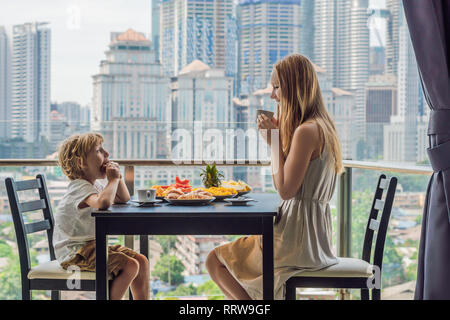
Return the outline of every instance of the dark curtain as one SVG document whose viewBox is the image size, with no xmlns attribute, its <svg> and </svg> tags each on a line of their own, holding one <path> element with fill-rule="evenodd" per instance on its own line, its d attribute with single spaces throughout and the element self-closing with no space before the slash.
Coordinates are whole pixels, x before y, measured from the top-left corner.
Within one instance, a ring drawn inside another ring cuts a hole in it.
<svg viewBox="0 0 450 320">
<path fill-rule="evenodd" d="M 416 57 L 424 93 L 431 110 L 430 120 L 428 128 L 429 143 L 428 154 L 430 162 L 434 172 L 428 186 L 422 222 L 422 227 L 418 260 L 418 269 L 415 299 L 450 299 L 450 101 L 449 97 L 450 87 L 449 83 L 450 59 L 450 0 L 403 0 L 403 5 Z"/>
</svg>

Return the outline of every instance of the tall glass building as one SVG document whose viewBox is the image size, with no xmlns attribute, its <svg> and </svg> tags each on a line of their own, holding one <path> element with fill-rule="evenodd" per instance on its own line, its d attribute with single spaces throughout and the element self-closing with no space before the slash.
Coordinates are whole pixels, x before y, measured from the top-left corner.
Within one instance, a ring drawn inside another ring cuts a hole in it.
<svg viewBox="0 0 450 320">
<path fill-rule="evenodd" d="M 238 61 L 239 69 L 238 86 L 241 94 L 247 95 L 259 89 L 265 88 L 269 82 L 274 63 L 286 56 L 295 53 L 299 53 L 300 48 L 301 24 L 300 0 L 240 0 L 237 11 L 239 39 L 239 54 Z"/>
<path fill-rule="evenodd" d="M 195 60 L 199 60 L 213 68 L 226 69 L 228 73 L 233 72 L 233 64 L 236 53 L 234 49 L 236 38 L 233 26 L 233 0 L 161 0 L 159 7 L 159 52 L 165 73 L 170 76 L 175 76 L 183 68 Z"/>
<path fill-rule="evenodd" d="M 352 92 L 355 98 L 355 108 L 353 114 L 352 128 L 353 146 L 353 158 L 356 158 L 356 144 L 365 139 L 365 85 L 369 78 L 370 60 L 370 33 L 367 25 L 369 16 L 368 8 L 369 0 L 341 0 L 337 1 L 323 0 L 316 0 L 314 4 L 314 55 L 312 61 L 326 70 L 333 82 L 333 86 Z"/>
<path fill-rule="evenodd" d="M 10 87 L 11 83 L 10 78 L 10 51 L 9 38 L 4 27 L 0 26 L 0 138 L 7 138 L 9 134 L 9 130 L 10 110 L 11 107 L 10 102 Z"/>
<path fill-rule="evenodd" d="M 13 34 L 12 69 L 12 88 L 11 129 L 12 137 L 17 138 L 22 138 L 27 142 L 35 142 L 44 136 L 48 141 L 50 133 L 50 86 L 51 38 L 51 31 L 47 23 L 27 23 L 13 26 Z"/>
</svg>

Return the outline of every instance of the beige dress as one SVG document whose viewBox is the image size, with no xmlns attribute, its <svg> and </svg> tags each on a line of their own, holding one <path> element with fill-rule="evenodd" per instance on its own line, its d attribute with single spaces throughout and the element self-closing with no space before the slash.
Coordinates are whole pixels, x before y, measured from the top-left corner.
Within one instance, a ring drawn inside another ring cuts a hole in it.
<svg viewBox="0 0 450 320">
<path fill-rule="evenodd" d="M 303 271 L 315 271 L 336 264 L 338 261 L 332 250 L 332 224 L 329 203 L 334 191 L 337 177 L 333 165 L 329 163 L 327 153 L 323 151 L 322 156 L 311 161 L 306 172 L 303 183 L 294 197 L 288 200 L 282 200 L 279 207 L 280 220 L 274 223 L 274 299 L 285 299 L 285 282 L 293 275 Z M 261 236 L 240 237 L 234 242 L 214 248 L 218 258 L 247 292 L 252 299 L 262 299 L 262 245 Z"/>
</svg>

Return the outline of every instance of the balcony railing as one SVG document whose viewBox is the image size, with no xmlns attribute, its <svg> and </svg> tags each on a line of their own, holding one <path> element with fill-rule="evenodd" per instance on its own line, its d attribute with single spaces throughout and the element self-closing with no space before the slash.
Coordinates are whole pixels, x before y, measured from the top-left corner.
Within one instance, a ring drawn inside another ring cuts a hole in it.
<svg viewBox="0 0 450 320">
<path fill-rule="evenodd" d="M 352 174 L 354 169 L 358 169 L 394 173 L 430 176 L 433 172 L 431 167 L 421 166 L 408 166 L 396 164 L 388 164 L 376 162 L 365 162 L 361 161 L 343 160 L 345 171 L 340 175 L 337 190 L 337 255 L 343 257 L 350 257 L 352 253 L 351 250 L 352 226 Z M 135 178 L 135 167 L 139 166 L 152 167 L 168 167 L 175 166 L 180 167 L 204 166 L 211 163 L 210 161 L 193 161 L 190 163 L 179 163 L 175 164 L 172 160 L 143 160 L 131 159 L 129 160 L 114 160 L 124 167 L 125 171 L 124 180 L 132 196 L 134 194 Z M 2 159 L 0 162 L 0 168 L 5 167 L 49 167 L 58 166 L 57 160 L 39 159 Z M 225 161 L 217 166 L 230 167 L 241 166 L 250 167 L 254 166 L 267 167 L 271 164 L 266 161 L 242 160 Z M 132 248 L 133 246 L 133 236 L 125 236 L 125 245 Z M 341 290 L 340 295 L 341 300 L 348 297 L 348 292 Z"/>
</svg>

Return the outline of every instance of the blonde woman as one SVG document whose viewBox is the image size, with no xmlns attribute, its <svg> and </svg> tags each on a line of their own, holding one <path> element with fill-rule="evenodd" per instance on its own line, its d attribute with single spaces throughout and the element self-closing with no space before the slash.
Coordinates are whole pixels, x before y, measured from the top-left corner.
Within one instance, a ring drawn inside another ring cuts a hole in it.
<svg viewBox="0 0 450 320">
<path fill-rule="evenodd" d="M 303 56 L 297 54 L 286 57 L 275 65 L 271 78 L 273 89 L 271 97 L 277 102 L 277 118 L 268 119 L 264 114 L 257 119 L 258 129 L 271 148 L 273 183 L 282 200 L 274 224 L 274 299 L 283 299 L 285 295 L 285 282 L 297 272 L 318 270 L 338 263 L 331 246 L 332 226 L 329 203 L 335 188 L 337 176 L 342 170 L 341 150 L 335 126 L 324 105 L 317 78 L 312 63 Z M 233 242 L 216 248 L 208 255 L 206 266 L 212 279 L 229 299 L 262 299 L 262 242 L 260 236 L 241 237 Z"/>
</svg>

